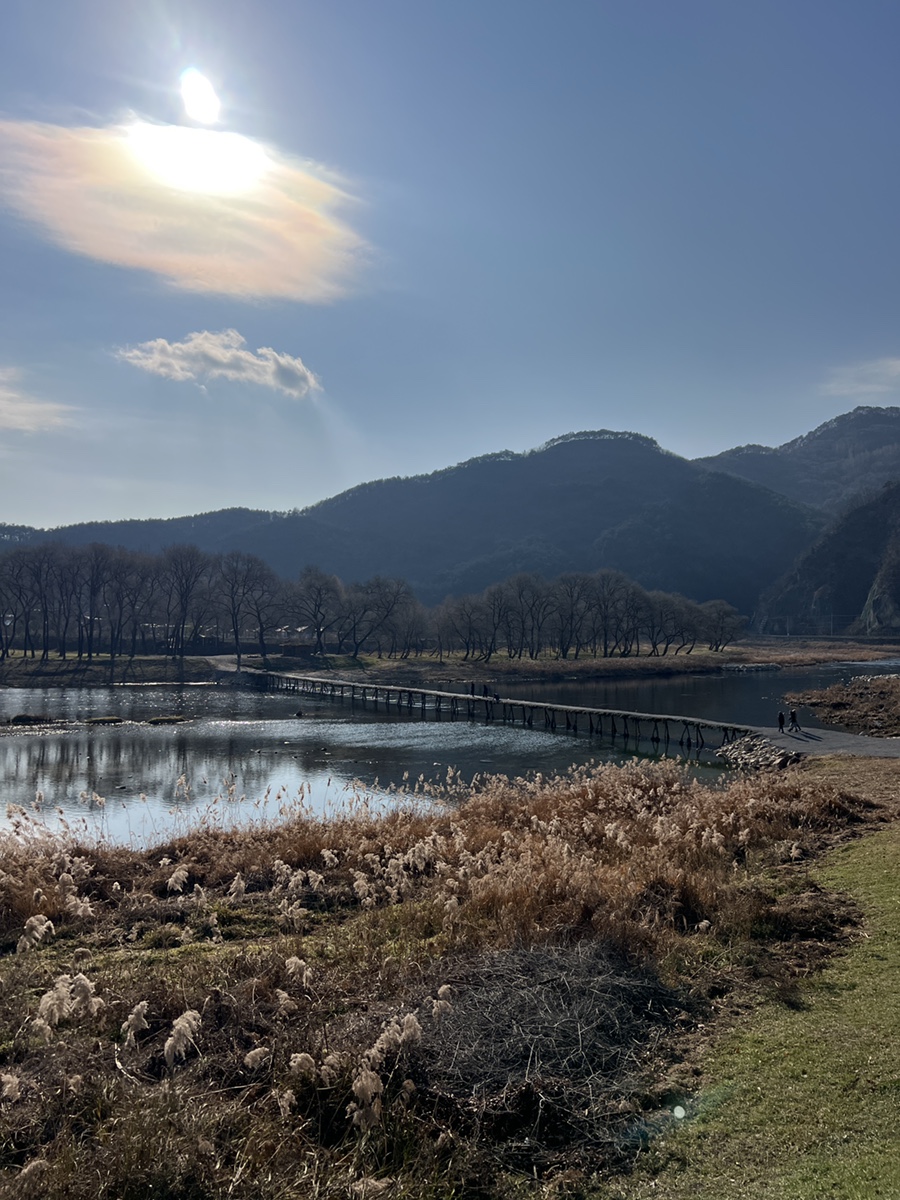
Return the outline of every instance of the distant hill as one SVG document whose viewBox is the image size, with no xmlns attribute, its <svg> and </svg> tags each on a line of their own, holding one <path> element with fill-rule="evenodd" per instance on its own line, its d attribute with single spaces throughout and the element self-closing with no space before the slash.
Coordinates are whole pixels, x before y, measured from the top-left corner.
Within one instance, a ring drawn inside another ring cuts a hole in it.
<svg viewBox="0 0 900 1200">
<path fill-rule="evenodd" d="M 756 621 L 762 629 L 779 630 L 790 620 L 795 632 L 840 632 L 848 628 L 863 632 L 900 632 L 900 482 L 887 485 L 874 497 L 846 512 L 761 599 Z"/>
<path fill-rule="evenodd" d="M 71 545 L 87 545 L 93 543 L 104 543 L 142 552 L 156 552 L 165 547 L 178 544 L 195 544 L 210 552 L 232 549 L 235 541 L 252 535 L 254 530 L 285 515 L 243 508 L 231 508 L 198 515 L 166 519 L 137 519 L 82 523 L 49 530 L 38 530 L 22 526 L 0 525 L 0 550 L 13 545 L 52 540 Z"/>
<path fill-rule="evenodd" d="M 361 485 L 300 512 L 277 514 L 235 509 L 167 521 L 131 521 L 79 525 L 51 531 L 32 531 L 27 540 L 55 539 L 80 544 L 96 540 L 151 552 L 179 542 L 193 542 L 209 552 L 243 549 L 264 557 L 281 575 L 293 576 L 312 563 L 349 581 L 379 574 L 407 578 L 424 601 L 432 602 L 450 594 L 478 590 L 517 571 L 536 571 L 552 577 L 566 570 L 622 569 L 647 587 L 681 592 L 697 600 L 723 597 L 750 614 L 762 588 L 786 571 L 825 524 L 821 514 L 744 480 L 711 470 L 661 449 L 653 439 L 638 434 L 596 431 L 569 435 L 530 452 L 492 454 L 423 476 L 382 480 Z"/>
<path fill-rule="evenodd" d="M 710 457 L 693 460 L 698 464 L 755 482 L 802 503 L 835 513 L 847 504 L 893 480 L 900 480 L 900 407 L 871 407 L 861 406 L 821 425 L 811 432 L 775 448 L 758 445 L 741 446 Z"/>
</svg>

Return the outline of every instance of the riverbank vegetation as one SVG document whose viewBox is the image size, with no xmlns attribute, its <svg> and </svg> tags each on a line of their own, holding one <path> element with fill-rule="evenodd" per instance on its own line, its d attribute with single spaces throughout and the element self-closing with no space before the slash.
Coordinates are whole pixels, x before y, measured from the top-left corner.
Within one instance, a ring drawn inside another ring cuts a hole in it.
<svg viewBox="0 0 900 1200">
<path fill-rule="evenodd" d="M 714 674 L 729 670 L 746 671 L 791 669 L 833 662 L 867 662 L 898 655 L 897 645 L 843 640 L 758 638 L 745 635 L 719 652 L 698 646 L 690 655 L 595 658 L 588 656 L 562 661 L 551 650 L 534 659 L 511 659 L 504 655 L 494 656 L 488 664 L 457 651 L 440 658 L 424 655 L 416 658 L 400 659 L 361 653 L 358 657 L 327 655 L 302 659 L 289 655 L 270 655 L 265 661 L 270 669 L 351 678 L 358 674 L 379 682 L 431 686 L 491 682 L 491 691 L 513 686 L 515 680 L 554 682 L 588 682 L 593 680 Z M 244 663 L 251 668 L 263 666 L 261 659 L 252 657 Z"/>
<path fill-rule="evenodd" d="M 789 702 L 807 706 L 823 721 L 841 726 L 853 733 L 885 737 L 900 737 L 900 676 L 892 675 L 867 676 L 861 675 L 846 683 L 835 684 L 823 689 L 792 695 Z"/>
<path fill-rule="evenodd" d="M 495 656 L 489 665 L 456 651 L 439 658 L 427 655 L 405 659 L 366 653 L 352 655 L 277 653 L 243 656 L 243 669 L 251 671 L 260 669 L 352 679 L 358 677 L 374 682 L 449 689 L 490 686 L 491 691 L 512 692 L 517 682 L 583 682 L 712 674 L 728 670 L 793 668 L 840 661 L 873 661 L 897 653 L 895 645 L 830 641 L 743 638 L 719 653 L 700 647 L 689 656 L 560 659 L 549 650 L 534 660 Z M 171 685 L 219 682 L 236 668 L 236 656 L 188 656 L 176 658 L 164 654 L 114 658 L 96 652 L 91 660 L 73 655 L 64 658 L 26 655 L 16 649 L 0 661 L 0 686 L 16 688 L 45 687 L 105 687 L 114 684 L 162 683 Z M 795 697 L 797 704 L 807 703 L 804 697 Z"/>
<path fill-rule="evenodd" d="M 103 687 L 115 683 L 145 684 L 156 683 L 176 685 L 188 683 L 212 683 L 216 677 L 216 669 L 206 657 L 189 657 L 174 659 L 167 655 L 142 656 L 112 659 L 107 655 L 95 654 L 90 661 L 73 655 L 64 659 L 32 657 L 17 651 L 9 654 L 0 664 L 0 686 L 16 688 L 29 687 Z"/>
<path fill-rule="evenodd" d="M 298 1197 L 603 1195 L 656 1135 L 690 1112 L 703 1087 L 699 1051 L 717 1017 L 731 1022 L 761 997 L 791 1011 L 802 1006 L 801 981 L 855 926 L 857 910 L 808 876 L 807 867 L 822 847 L 895 815 L 895 789 L 872 799 L 802 770 L 738 779 L 722 789 L 703 786 L 670 764 L 596 767 L 553 779 L 489 779 L 470 789 L 449 775 L 438 811 L 356 812 L 326 821 L 293 809 L 278 824 L 228 832 L 205 827 L 146 852 L 49 836 L 22 813 L 0 845 L 0 1195 L 22 1197 Z"/>
</svg>

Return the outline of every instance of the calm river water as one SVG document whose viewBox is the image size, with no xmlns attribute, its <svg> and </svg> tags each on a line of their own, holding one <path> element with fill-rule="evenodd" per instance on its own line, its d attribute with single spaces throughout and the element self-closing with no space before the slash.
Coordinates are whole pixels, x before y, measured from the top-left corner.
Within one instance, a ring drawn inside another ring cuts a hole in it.
<svg viewBox="0 0 900 1200">
<path fill-rule="evenodd" d="M 143 845 L 158 841 L 200 819 L 231 823 L 271 817 L 299 803 L 320 814 L 360 803 L 390 804 L 390 787 L 408 795 L 419 778 L 438 783 L 451 768 L 467 781 L 479 773 L 553 773 L 590 760 L 621 760 L 650 745 L 622 747 L 600 740 L 509 726 L 427 720 L 329 704 L 296 695 L 265 694 L 228 687 L 123 686 L 97 689 L 0 689 L 0 723 L 19 713 L 41 714 L 63 723 L 49 727 L 4 731 L 0 737 L 0 776 L 5 804 L 18 806 L 49 824 L 82 824 L 88 833 Z M 514 684 L 517 697 L 645 712 L 686 715 L 746 724 L 772 725 L 785 692 L 823 685 L 858 674 L 898 670 L 900 659 L 878 664 L 845 664 L 788 672 L 729 672 L 709 677 L 579 684 Z M 86 726 L 86 718 L 111 715 L 123 718 L 121 726 Z M 146 725 L 149 718 L 175 715 L 187 718 L 182 725 Z M 800 718 L 809 727 L 817 724 L 808 712 Z"/>
</svg>

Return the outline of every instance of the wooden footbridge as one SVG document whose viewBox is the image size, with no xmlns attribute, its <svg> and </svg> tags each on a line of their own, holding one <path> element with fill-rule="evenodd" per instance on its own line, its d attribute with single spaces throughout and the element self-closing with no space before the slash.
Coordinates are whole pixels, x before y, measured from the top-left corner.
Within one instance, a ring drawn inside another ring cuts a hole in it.
<svg viewBox="0 0 900 1200">
<path fill-rule="evenodd" d="M 681 749 L 703 749 L 724 745 L 755 731 L 748 727 L 683 716 L 652 714 L 523 700 L 495 695 L 479 695 L 376 683 L 365 683 L 301 675 L 254 671 L 246 677 L 265 690 L 294 692 L 372 709 L 438 720 L 447 719 L 518 724 L 531 729 L 535 724 L 548 730 L 628 740 L 644 738 L 665 754 L 673 743 Z"/>
</svg>

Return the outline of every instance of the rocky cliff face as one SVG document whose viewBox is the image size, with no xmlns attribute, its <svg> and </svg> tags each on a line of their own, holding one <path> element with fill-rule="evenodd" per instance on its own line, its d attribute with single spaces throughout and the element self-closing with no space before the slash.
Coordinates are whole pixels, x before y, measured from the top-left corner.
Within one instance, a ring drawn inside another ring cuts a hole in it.
<svg viewBox="0 0 900 1200">
<path fill-rule="evenodd" d="M 782 633 L 792 621 L 792 631 L 818 633 L 857 631 L 870 633 L 900 631 L 900 482 L 886 486 L 874 497 L 846 512 L 798 561 L 794 567 L 763 595 L 757 612 L 756 627 Z"/>
</svg>

